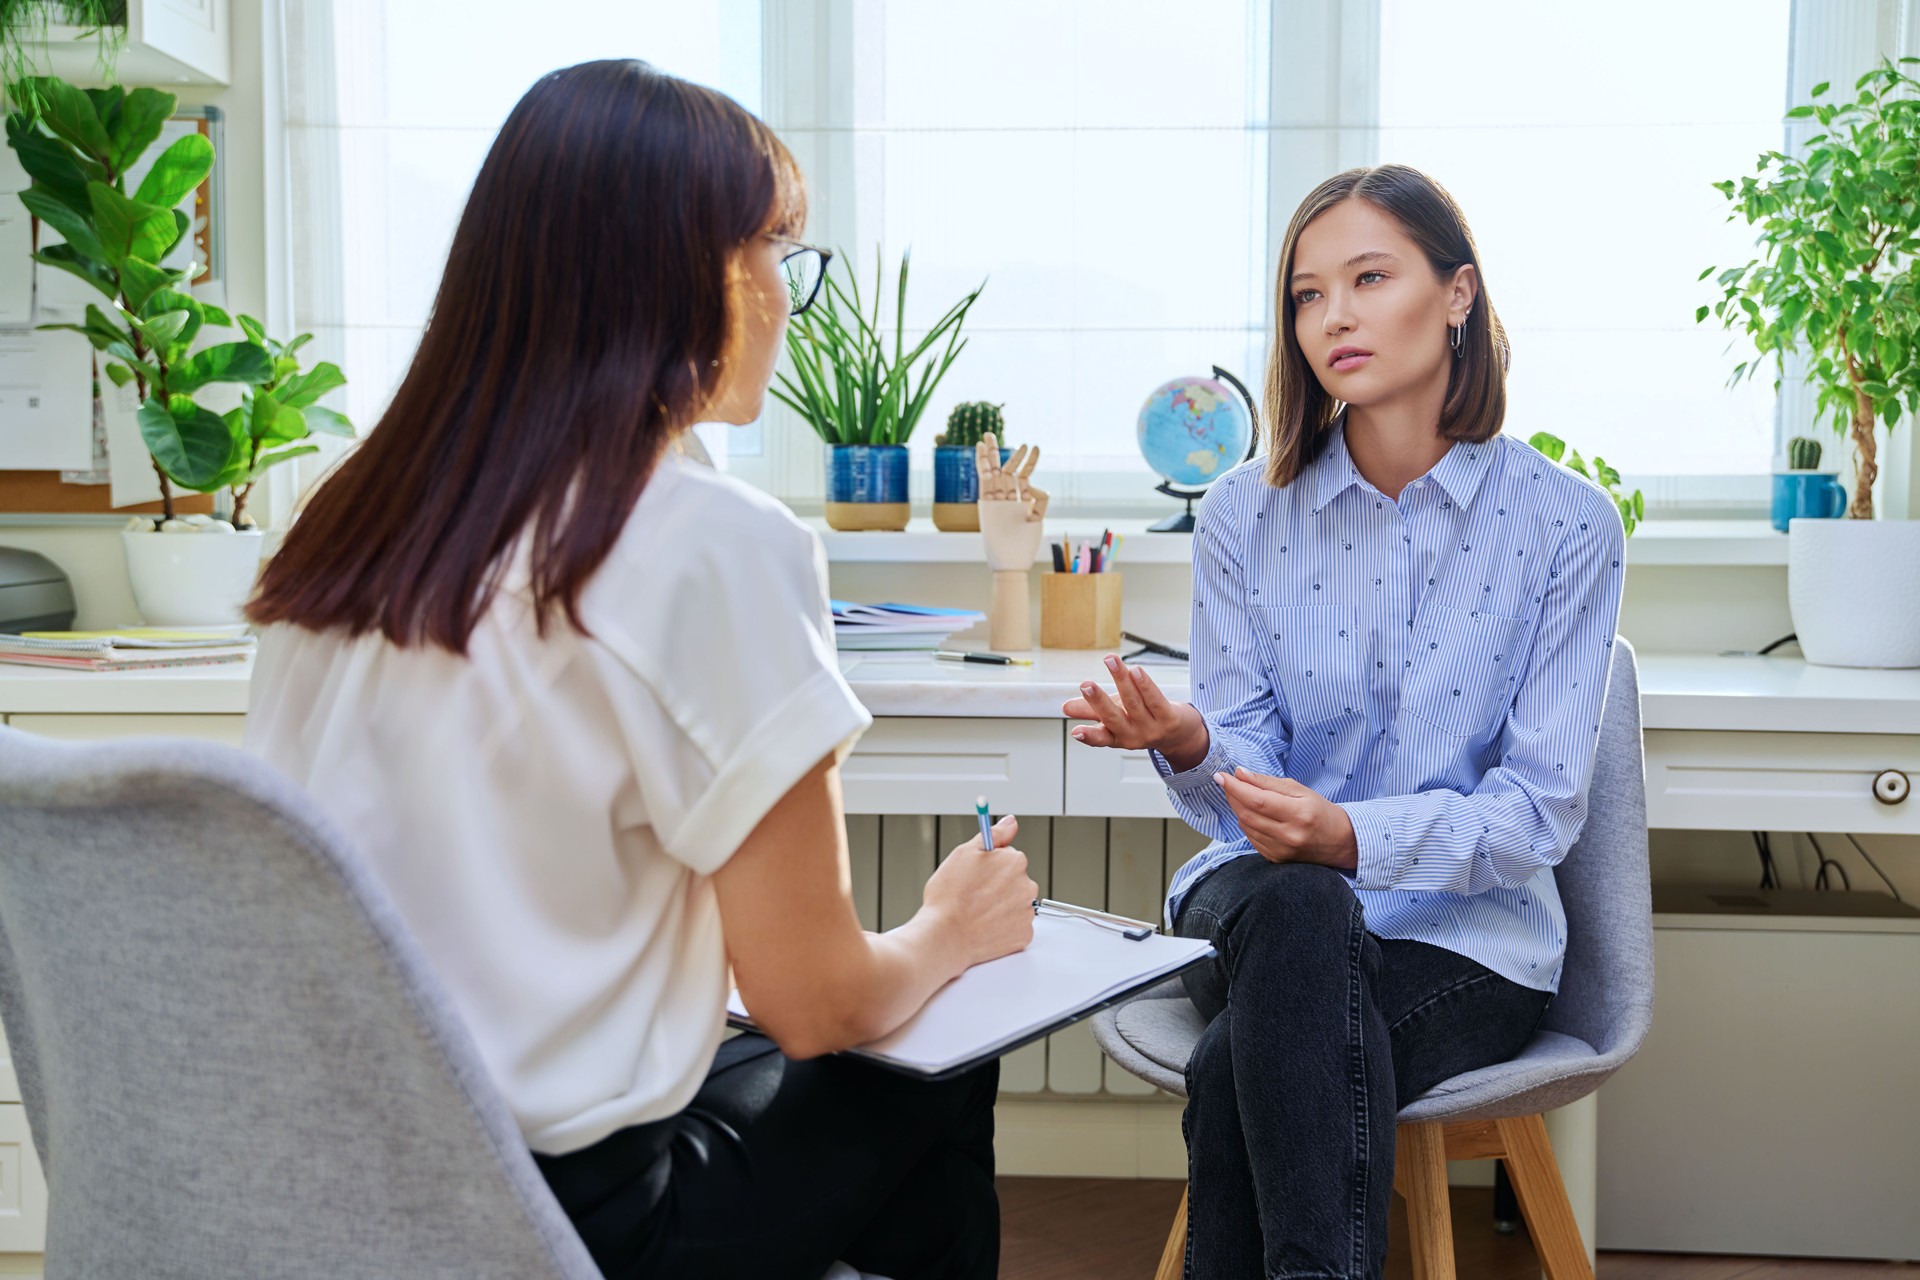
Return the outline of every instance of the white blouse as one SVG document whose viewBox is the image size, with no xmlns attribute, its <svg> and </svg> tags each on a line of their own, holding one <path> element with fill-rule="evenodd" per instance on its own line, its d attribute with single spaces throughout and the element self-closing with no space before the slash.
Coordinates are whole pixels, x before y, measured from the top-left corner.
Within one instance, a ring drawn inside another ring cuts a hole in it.
<svg viewBox="0 0 1920 1280">
<path fill-rule="evenodd" d="M 728 965 L 712 875 L 802 774 L 831 752 L 842 756 L 871 720 L 837 669 L 821 542 L 779 502 L 736 480 L 670 453 L 647 485 L 617 543 L 579 601 L 587 636 L 554 619 L 544 640 L 533 629 L 523 544 L 462 659 L 438 648 L 398 648 L 376 634 L 353 640 L 280 624 L 261 635 L 245 743 L 307 788 L 351 838 L 388 891 L 458 1008 L 532 1149 L 552 1155 L 581 1149 L 624 1127 L 673 1115 L 692 1099 L 722 1034 Z"/>
</svg>

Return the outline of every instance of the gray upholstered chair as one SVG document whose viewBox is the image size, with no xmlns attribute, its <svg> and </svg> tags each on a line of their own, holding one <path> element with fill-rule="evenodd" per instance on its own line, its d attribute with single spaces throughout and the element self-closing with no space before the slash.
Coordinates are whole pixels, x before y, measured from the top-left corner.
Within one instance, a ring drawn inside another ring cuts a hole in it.
<svg viewBox="0 0 1920 1280">
<path fill-rule="evenodd" d="M 332 1280 L 344 1276 L 599 1280 L 600 1273 L 544 1183 L 465 1030 L 388 901 L 308 796 L 263 763 L 227 748 L 169 738 L 68 745 L 0 728 L 0 1006 L 35 1144 L 49 1181 L 48 1274 L 82 1278 Z"/>
<path fill-rule="evenodd" d="M 1445 1160 L 1500 1157 L 1505 1163 L 1537 1251 L 1550 1280 L 1590 1280 L 1592 1272 L 1546 1133 L 1542 1114 L 1590 1095 L 1637 1051 L 1651 1026 L 1654 972 L 1643 747 L 1636 659 L 1630 644 L 1619 638 L 1616 645 L 1584 829 L 1555 876 L 1568 919 L 1568 947 L 1559 990 L 1534 1038 L 1515 1060 L 1464 1074 L 1439 1084 L 1399 1112 L 1395 1188 L 1406 1200 L 1415 1275 L 1420 1280 L 1452 1280 L 1454 1270 Z M 1186 1061 L 1205 1024 L 1176 979 L 1094 1017 L 1094 1035 L 1108 1054 L 1128 1072 L 1184 1098 Z M 1186 1205 L 1184 1196 L 1157 1275 L 1163 1280 L 1180 1274 L 1184 1254 Z"/>
<path fill-rule="evenodd" d="M 70 1280 L 333 1280 L 345 1276 L 391 1276 L 419 1280 L 601 1280 L 601 1273 L 547 1187 L 463 1026 L 388 899 L 345 839 L 304 792 L 263 762 L 233 749 L 166 737 L 71 745 L 0 728 L 0 1009 L 37 1151 L 49 1182 L 48 1273 Z M 882 1280 L 837 1262 L 822 1280 Z"/>
</svg>

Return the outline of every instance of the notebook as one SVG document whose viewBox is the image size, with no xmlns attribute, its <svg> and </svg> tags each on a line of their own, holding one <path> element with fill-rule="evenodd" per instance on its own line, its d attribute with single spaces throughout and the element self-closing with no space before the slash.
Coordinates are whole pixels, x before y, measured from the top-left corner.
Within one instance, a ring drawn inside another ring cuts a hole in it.
<svg viewBox="0 0 1920 1280">
<path fill-rule="evenodd" d="M 890 1034 L 847 1053 L 910 1074 L 934 1080 L 955 1075 L 1078 1021 L 1207 959 L 1214 951 L 1206 941 L 1156 934 L 1134 940 L 1096 921 L 1123 921 L 1104 913 L 1068 908 L 1073 914 L 1037 914 L 1032 943 L 1025 950 L 971 968 L 936 993 L 914 1017 Z M 752 1029 L 752 1019 L 735 991 L 729 1001 L 729 1021 Z"/>
<path fill-rule="evenodd" d="M 0 663 L 80 670 L 110 671 L 209 664 L 242 661 L 253 652 L 254 639 L 241 628 L 177 630 L 133 628 L 112 632 L 32 632 L 20 634 L 0 634 Z"/>
</svg>

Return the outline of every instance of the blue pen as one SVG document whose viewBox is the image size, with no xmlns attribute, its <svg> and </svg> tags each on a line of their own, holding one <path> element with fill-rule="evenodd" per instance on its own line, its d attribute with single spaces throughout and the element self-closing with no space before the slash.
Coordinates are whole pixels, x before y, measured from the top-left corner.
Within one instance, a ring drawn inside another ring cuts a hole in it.
<svg viewBox="0 0 1920 1280">
<path fill-rule="evenodd" d="M 985 795 L 977 797 L 976 810 L 980 825 L 981 834 L 984 848 L 990 851 L 995 847 L 987 800 Z"/>
</svg>

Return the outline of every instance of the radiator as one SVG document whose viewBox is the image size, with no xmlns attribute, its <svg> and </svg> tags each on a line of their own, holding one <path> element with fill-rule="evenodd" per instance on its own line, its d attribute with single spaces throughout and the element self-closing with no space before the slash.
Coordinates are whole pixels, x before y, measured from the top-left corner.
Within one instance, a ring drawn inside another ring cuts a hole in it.
<svg viewBox="0 0 1920 1280">
<path fill-rule="evenodd" d="M 1167 885 L 1178 868 L 1208 843 L 1181 822 L 1147 818 L 1022 817 L 1016 845 L 1029 856 L 1031 873 L 1043 896 L 1152 921 L 1160 921 Z M 947 850 L 979 834 L 976 816 L 959 816 L 848 815 L 853 900 L 864 928 L 884 930 L 902 924 L 920 907 L 923 885 Z M 1148 1096 L 1159 1092 L 1105 1060 L 1085 1022 L 1007 1055 L 1002 1061 L 1002 1094 Z"/>
</svg>

